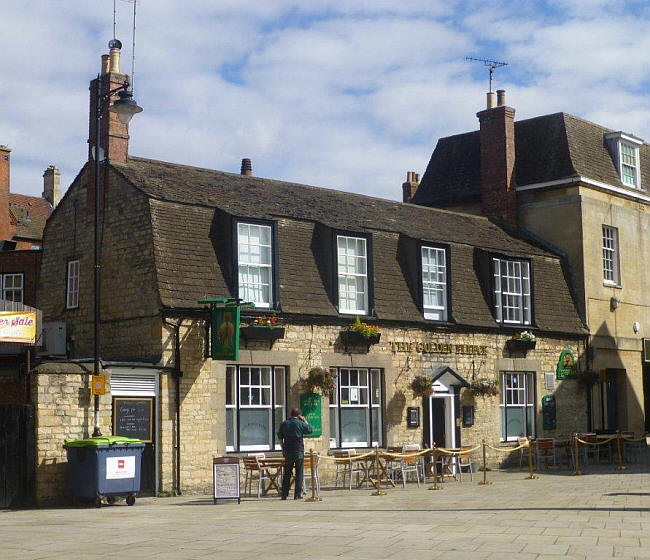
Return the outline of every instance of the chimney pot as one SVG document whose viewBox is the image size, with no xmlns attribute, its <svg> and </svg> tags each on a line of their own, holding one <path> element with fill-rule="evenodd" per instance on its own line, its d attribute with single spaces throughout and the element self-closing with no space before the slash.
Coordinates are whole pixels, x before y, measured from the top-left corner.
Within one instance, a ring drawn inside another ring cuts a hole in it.
<svg viewBox="0 0 650 560">
<path fill-rule="evenodd" d="M 491 109 L 495 107 L 495 93 L 493 92 L 488 92 L 486 95 L 487 99 L 486 109 Z"/>
<path fill-rule="evenodd" d="M 109 43 L 109 66 L 108 71 L 111 73 L 120 73 L 120 55 L 121 43 L 117 40 L 111 40 Z"/>
<path fill-rule="evenodd" d="M 501 89 L 497 91 L 497 106 L 501 107 L 506 105 L 506 101 L 505 90 Z"/>
<path fill-rule="evenodd" d="M 109 71 L 109 54 L 105 54 L 101 56 L 101 75 L 107 74 Z"/>
<path fill-rule="evenodd" d="M 419 185 L 419 174 L 413 171 L 407 171 L 407 175 L 406 180 L 402 185 L 403 195 L 403 202 L 407 203 L 411 201 L 416 192 Z"/>
<path fill-rule="evenodd" d="M 253 176 L 251 159 L 249 158 L 243 158 L 241 162 L 241 169 L 240 174 L 242 175 L 249 176 Z"/>
</svg>

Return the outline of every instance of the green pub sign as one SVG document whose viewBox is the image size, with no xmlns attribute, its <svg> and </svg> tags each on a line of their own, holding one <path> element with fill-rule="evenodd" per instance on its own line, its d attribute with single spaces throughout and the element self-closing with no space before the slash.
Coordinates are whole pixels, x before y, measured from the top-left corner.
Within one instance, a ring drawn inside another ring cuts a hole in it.
<svg viewBox="0 0 650 560">
<path fill-rule="evenodd" d="M 224 307 L 214 307 L 212 314 L 211 344 L 212 348 L 211 357 L 216 360 L 238 360 L 239 356 L 240 314 L 240 306 L 226 306 Z"/>
<path fill-rule="evenodd" d="M 322 399 L 321 395 L 313 393 L 305 393 L 300 396 L 300 404 L 303 414 L 313 430 L 311 434 L 303 436 L 307 438 L 321 437 L 322 433 Z"/>
<path fill-rule="evenodd" d="M 563 349 L 560 354 L 556 369 L 556 376 L 558 380 L 569 379 L 576 379 L 579 373 L 577 360 L 573 352 L 568 349 Z"/>
</svg>

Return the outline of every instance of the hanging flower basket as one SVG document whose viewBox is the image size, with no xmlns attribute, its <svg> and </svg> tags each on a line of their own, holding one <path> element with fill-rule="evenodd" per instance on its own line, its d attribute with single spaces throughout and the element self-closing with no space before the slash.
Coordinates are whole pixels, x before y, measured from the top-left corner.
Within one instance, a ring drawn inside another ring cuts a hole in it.
<svg viewBox="0 0 650 560">
<path fill-rule="evenodd" d="M 431 378 L 425 375 L 416 375 L 410 385 L 412 391 L 415 398 L 425 398 L 431 396 L 433 392 Z"/>
<path fill-rule="evenodd" d="M 493 380 L 485 379 L 478 379 L 471 382 L 468 391 L 474 396 L 479 396 L 483 397 L 490 396 L 499 396 L 499 387 L 497 382 Z"/>
<path fill-rule="evenodd" d="M 336 390 L 337 375 L 326 368 L 319 367 L 315 367 L 310 369 L 305 378 L 301 380 L 302 387 L 306 392 L 313 393 L 319 393 L 324 396 L 327 396 L 332 391 Z"/>
</svg>

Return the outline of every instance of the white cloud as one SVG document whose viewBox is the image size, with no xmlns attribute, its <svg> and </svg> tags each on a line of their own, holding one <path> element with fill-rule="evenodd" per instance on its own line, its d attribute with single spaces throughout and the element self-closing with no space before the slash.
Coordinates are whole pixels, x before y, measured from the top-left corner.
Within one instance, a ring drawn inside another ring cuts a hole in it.
<svg viewBox="0 0 650 560">
<path fill-rule="evenodd" d="M 650 22 L 650 15 L 642 3 L 614 3 L 597 0 L 503 2 L 423 0 L 325 0 L 260 2 L 256 0 L 143 0 L 139 3 L 135 96 L 145 110 L 131 122 L 131 154 L 238 172 L 241 157 L 252 157 L 255 174 L 399 199 L 406 170 L 424 171 L 437 138 L 477 128 L 475 113 L 484 106 L 488 70 L 463 60 L 466 55 L 509 60 L 510 66 L 496 71 L 496 85 L 508 89 L 508 99 L 521 118 L 563 110 L 650 139 L 647 69 L 650 65 L 650 39 L 644 32 Z M 87 158 L 88 82 L 99 70 L 99 59 L 112 35 L 112 2 L 91 0 L 85 2 L 4 0 L 0 31 L 3 41 L 3 56 L 0 60 L 0 141 L 13 147 L 12 185 L 16 191 L 40 195 L 43 170 L 52 162 L 62 168 L 65 188 Z M 118 37 L 124 42 L 122 70 L 131 72 L 131 4 L 118 2 Z"/>
</svg>

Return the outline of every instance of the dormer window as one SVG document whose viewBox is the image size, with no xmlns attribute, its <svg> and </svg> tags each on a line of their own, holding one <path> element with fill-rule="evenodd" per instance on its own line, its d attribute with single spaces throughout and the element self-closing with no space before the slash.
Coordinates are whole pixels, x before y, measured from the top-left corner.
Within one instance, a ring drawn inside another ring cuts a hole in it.
<svg viewBox="0 0 650 560">
<path fill-rule="evenodd" d="M 253 302 L 256 308 L 274 308 L 273 263 L 273 233 L 271 225 L 240 222 L 237 225 L 237 260 L 239 297 L 244 300 Z"/>
<path fill-rule="evenodd" d="M 639 156 L 639 146 L 643 145 L 643 140 L 622 132 L 615 132 L 604 135 L 611 154 L 617 167 L 620 179 L 624 185 L 637 189 L 641 189 L 640 163 Z"/>
<path fill-rule="evenodd" d="M 621 156 L 621 178 L 623 183 L 638 189 L 639 180 L 638 182 L 638 148 L 629 144 L 621 142 L 620 146 Z"/>
<path fill-rule="evenodd" d="M 525 260 L 498 258 L 493 258 L 494 300 L 496 320 L 500 323 L 507 324 L 516 324 L 527 325 L 531 324 L 532 314 L 530 263 Z"/>
</svg>

